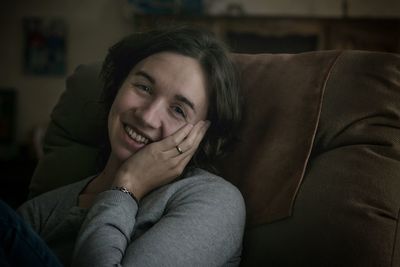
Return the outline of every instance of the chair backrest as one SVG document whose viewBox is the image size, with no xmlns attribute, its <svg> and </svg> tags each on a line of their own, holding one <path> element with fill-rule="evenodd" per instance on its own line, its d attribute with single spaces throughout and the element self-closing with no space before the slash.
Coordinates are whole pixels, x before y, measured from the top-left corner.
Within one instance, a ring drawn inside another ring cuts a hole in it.
<svg viewBox="0 0 400 267">
<path fill-rule="evenodd" d="M 326 75 L 327 63 L 322 62 L 319 70 L 309 73 L 307 67 L 295 62 L 295 58 L 308 55 L 307 64 L 318 64 L 313 57 L 319 57 L 317 53 L 290 56 L 288 61 L 280 64 L 298 64 L 297 68 L 289 75 L 281 75 L 277 72 L 270 76 L 279 84 L 283 78 L 292 81 L 291 90 L 298 88 L 296 77 L 318 76 L 323 80 L 322 97 L 319 102 L 311 97 L 298 99 L 298 105 L 303 105 L 320 106 L 316 130 L 313 135 L 311 153 L 308 157 L 304 174 L 297 183 L 298 191 L 291 195 L 294 199 L 290 217 L 271 223 L 256 223 L 246 231 L 242 266 L 400 266 L 400 238 L 399 225 L 400 203 L 400 55 L 360 51 L 345 51 L 336 56 L 333 64 L 329 63 L 329 74 Z M 303 125 L 308 125 L 305 118 L 288 116 L 288 124 L 298 123 L 292 137 L 296 137 Z M 284 186 L 294 186 L 296 183 L 285 183 L 275 193 L 277 198 L 282 195 L 289 202 L 288 195 L 282 194 Z M 280 165 L 294 160 L 290 153 L 286 159 L 282 156 L 276 164 Z M 318 83 L 309 84 L 304 90 L 314 91 Z M 305 136 L 297 136 L 297 140 L 291 140 L 287 145 L 302 141 Z M 270 179 L 270 174 L 258 173 L 265 179 Z M 242 190 L 248 195 L 253 192 L 246 187 Z M 297 112 L 307 112 L 306 108 L 300 107 Z M 253 185 L 254 191 L 262 190 Z M 254 182 L 246 180 L 243 185 Z"/>
</svg>

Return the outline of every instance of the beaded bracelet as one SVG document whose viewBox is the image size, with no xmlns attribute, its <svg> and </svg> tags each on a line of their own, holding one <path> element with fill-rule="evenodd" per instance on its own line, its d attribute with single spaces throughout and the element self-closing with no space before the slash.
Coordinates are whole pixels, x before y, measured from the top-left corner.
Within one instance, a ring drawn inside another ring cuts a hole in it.
<svg viewBox="0 0 400 267">
<path fill-rule="evenodd" d="M 112 190 L 116 190 L 120 191 L 129 195 L 134 199 L 136 203 L 140 203 L 139 202 L 132 192 L 130 192 L 127 188 L 119 186 L 115 186 L 110 189 Z"/>
</svg>

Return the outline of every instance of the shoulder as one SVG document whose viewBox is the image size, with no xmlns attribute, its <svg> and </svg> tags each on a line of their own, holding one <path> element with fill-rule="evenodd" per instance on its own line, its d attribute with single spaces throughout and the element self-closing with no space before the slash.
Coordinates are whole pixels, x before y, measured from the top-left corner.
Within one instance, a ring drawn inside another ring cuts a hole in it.
<svg viewBox="0 0 400 267">
<path fill-rule="evenodd" d="M 76 204 L 77 199 L 76 198 L 79 194 L 86 186 L 87 184 L 93 177 L 89 177 L 83 180 L 61 187 L 42 194 L 28 201 L 21 206 L 20 209 L 27 205 L 32 204 L 39 204 L 44 205 L 48 204 L 53 205 L 57 203 L 69 205 Z"/>
<path fill-rule="evenodd" d="M 181 233 L 186 236 L 193 236 L 193 242 L 192 246 L 198 251 L 199 259 L 206 259 L 216 265 L 223 265 L 229 262 L 238 263 L 240 258 L 242 242 L 246 219 L 245 204 L 242 196 L 239 190 L 232 184 L 221 177 L 200 169 L 195 169 L 184 178 L 171 184 L 169 188 L 175 188 L 169 198 L 165 209 L 163 215 L 166 221 L 173 222 L 168 226 L 176 232 Z M 202 248 L 206 247 L 213 248 L 210 250 Z"/>
<path fill-rule="evenodd" d="M 209 215 L 213 214 L 217 217 L 226 213 L 229 213 L 233 216 L 237 217 L 237 221 L 241 221 L 245 216 L 245 204 L 241 192 L 232 184 L 221 177 L 201 169 L 197 168 L 188 173 L 183 177 L 152 192 L 141 201 L 139 209 L 142 211 L 157 210 L 163 210 L 169 212 L 179 209 L 185 209 L 185 211 L 195 210 L 195 214 L 205 215 L 200 213 L 200 211 Z M 192 214 L 190 212 L 184 214 Z"/>
<path fill-rule="evenodd" d="M 228 217 L 235 220 L 240 224 L 244 223 L 245 215 L 245 204 L 241 192 L 232 184 L 221 177 L 201 169 L 195 169 L 188 173 L 186 177 L 170 185 L 170 187 L 175 187 L 174 193 L 169 200 L 169 206 L 184 205 L 182 204 L 196 206 L 197 212 L 203 212 L 208 214 L 201 214 L 203 215 L 215 215 L 216 219 L 219 220 L 223 217 Z"/>
<path fill-rule="evenodd" d="M 47 221 L 50 216 L 56 216 L 63 212 L 68 210 L 72 207 L 77 206 L 77 199 L 79 194 L 93 177 L 90 177 L 85 179 L 69 185 L 64 186 L 42 194 L 34 198 L 29 200 L 20 206 L 18 209 L 19 214 L 27 221 L 38 231 L 43 228 L 43 223 Z"/>
<path fill-rule="evenodd" d="M 219 176 L 209 172 L 202 169 L 195 169 L 189 173 L 188 172 L 188 177 L 184 178 L 182 181 L 184 185 L 183 185 L 181 190 L 198 191 L 205 196 L 214 199 L 221 201 L 224 200 L 228 200 L 238 202 L 243 202 L 243 198 L 239 190 L 232 184 L 223 178 Z"/>
</svg>

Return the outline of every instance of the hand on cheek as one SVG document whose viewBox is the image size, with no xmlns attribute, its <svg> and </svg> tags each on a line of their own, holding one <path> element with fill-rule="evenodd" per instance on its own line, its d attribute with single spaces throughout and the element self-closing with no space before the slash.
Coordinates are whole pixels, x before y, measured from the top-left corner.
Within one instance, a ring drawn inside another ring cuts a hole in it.
<svg viewBox="0 0 400 267">
<path fill-rule="evenodd" d="M 160 141 L 152 143 L 140 150 L 123 163 L 116 175 L 114 181 L 113 186 L 123 186 L 132 192 L 138 200 L 140 199 L 152 190 L 157 188 L 172 181 L 180 175 L 196 151 L 209 126 L 209 122 L 201 121 L 194 125 L 188 124 L 183 127 L 173 134 Z M 177 145 L 181 150 L 183 153 L 178 152 Z"/>
</svg>

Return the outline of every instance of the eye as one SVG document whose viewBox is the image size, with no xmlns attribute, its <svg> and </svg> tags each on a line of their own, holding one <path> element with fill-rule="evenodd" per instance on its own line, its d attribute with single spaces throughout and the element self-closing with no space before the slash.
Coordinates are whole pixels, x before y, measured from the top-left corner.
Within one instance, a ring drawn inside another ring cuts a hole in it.
<svg viewBox="0 0 400 267">
<path fill-rule="evenodd" d="M 177 115 L 182 117 L 185 118 L 186 118 L 186 115 L 183 109 L 178 106 L 174 106 L 173 109 L 173 110 Z"/>
<path fill-rule="evenodd" d="M 152 90 L 152 88 L 146 85 L 142 84 L 135 84 L 133 85 L 141 91 L 145 92 L 149 94 L 151 94 Z"/>
</svg>

